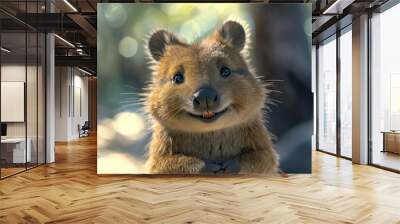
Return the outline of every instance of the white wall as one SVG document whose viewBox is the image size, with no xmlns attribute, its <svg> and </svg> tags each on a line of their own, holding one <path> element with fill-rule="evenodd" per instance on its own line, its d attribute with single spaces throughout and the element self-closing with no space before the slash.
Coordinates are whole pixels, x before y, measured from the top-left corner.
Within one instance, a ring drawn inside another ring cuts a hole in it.
<svg viewBox="0 0 400 224">
<path fill-rule="evenodd" d="M 1 68 L 1 81 L 12 81 L 25 82 L 25 65 L 19 65 L 15 64 L 13 65 L 9 64 L 11 65 L 2 65 Z M 24 122 L 13 122 L 7 124 L 7 133 L 8 137 L 21 137 L 25 136 L 25 126 Z M 0 109 L 4 110 L 7 108 L 2 108 Z"/>
<path fill-rule="evenodd" d="M 78 75 L 76 75 L 76 69 L 75 71 L 74 80 L 73 87 L 74 85 L 74 90 L 73 94 L 75 94 L 76 95 L 72 96 L 74 100 L 74 108 L 72 108 L 72 113 L 73 117 L 72 122 L 72 127 L 71 134 L 74 138 L 78 138 L 79 136 L 78 130 L 77 128 L 78 124 L 83 125 L 85 121 L 88 121 L 88 77 L 86 76 L 82 76 L 82 73 L 78 73 Z"/>
<path fill-rule="evenodd" d="M 1 68 L 1 77 L 2 81 L 20 81 L 25 82 L 25 63 L 24 65 L 20 65 L 14 64 L 15 65 L 10 64 L 8 65 L 2 65 Z M 31 67 L 28 66 L 28 71 Z"/>
<path fill-rule="evenodd" d="M 56 67 L 56 76 L 55 107 L 55 121 L 56 125 L 55 138 L 56 141 L 70 141 L 79 138 L 78 125 L 83 125 L 88 119 L 88 78 L 81 72 L 78 69 L 70 67 Z"/>
<path fill-rule="evenodd" d="M 30 108 L 27 108 L 28 132 L 28 138 L 31 133 L 36 133 L 36 123 L 37 117 L 36 113 L 32 113 L 32 111 L 36 111 L 36 80 L 33 79 L 32 74 L 36 77 L 36 67 L 32 66 L 28 66 L 15 64 L 7 64 L 1 66 L 1 81 L 8 82 L 26 82 L 25 77 L 26 79 L 26 70 L 28 73 L 28 83 L 30 87 L 35 86 L 34 88 L 27 88 L 27 106 L 30 106 Z M 7 137 L 25 137 L 25 130 L 26 122 L 7 122 Z M 1 110 L 7 110 L 7 108 L 1 108 Z"/>
<path fill-rule="evenodd" d="M 25 103 L 20 112 L 26 113 L 26 120 L 19 122 L 7 122 L 7 137 L 12 138 L 22 138 L 26 135 L 28 139 L 30 139 L 32 154 L 32 161 L 36 162 L 36 158 L 38 158 L 40 163 L 44 163 L 45 137 L 44 139 L 45 133 L 44 98 L 45 100 L 44 91 L 44 74 L 40 65 L 39 67 L 28 65 L 26 68 L 25 64 L 3 64 L 1 67 L 1 82 L 24 82 L 26 85 L 26 107 Z M 13 113 L 12 111 L 6 111 L 8 110 L 12 110 L 12 108 L 2 107 L 1 110 Z M 2 94 L 2 98 L 7 97 Z M 36 153 L 39 153 L 38 157 Z"/>
<path fill-rule="evenodd" d="M 70 78 L 68 74 L 68 67 L 56 67 L 55 70 L 55 141 L 68 141 L 68 118 L 69 114 L 68 109 L 69 105 L 68 104 L 69 97 L 68 94 L 68 90 L 70 82 Z"/>
<path fill-rule="evenodd" d="M 1 81 L 16 81 L 25 82 L 25 65 L 11 64 L 7 65 L 2 65 L 1 68 Z M 7 137 L 25 137 L 25 122 L 10 122 L 12 123 L 7 123 Z M 6 110 L 6 108 L 1 108 L 1 110 Z"/>
</svg>

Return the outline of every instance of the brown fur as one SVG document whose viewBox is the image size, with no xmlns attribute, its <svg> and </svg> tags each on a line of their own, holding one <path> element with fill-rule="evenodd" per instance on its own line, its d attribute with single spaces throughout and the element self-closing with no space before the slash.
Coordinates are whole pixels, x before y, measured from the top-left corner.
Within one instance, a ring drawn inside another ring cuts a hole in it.
<svg viewBox="0 0 400 224">
<path fill-rule="evenodd" d="M 278 165 L 277 155 L 271 142 L 270 134 L 264 125 L 263 116 L 263 110 L 267 96 L 267 91 L 265 87 L 250 69 L 244 55 L 240 37 L 237 31 L 238 27 L 226 23 L 209 37 L 198 43 L 188 44 L 178 39 L 174 34 L 163 31 L 163 35 L 153 34 L 149 41 L 156 40 L 148 46 L 154 60 L 152 83 L 149 87 L 149 91 L 146 100 L 147 109 L 153 121 L 153 134 L 149 149 L 149 157 L 146 165 L 150 173 L 171 174 L 199 174 L 204 166 L 204 160 L 235 160 L 240 164 L 240 173 L 269 173 L 275 171 Z M 217 90 L 221 97 L 221 106 L 230 108 L 221 117 L 210 123 L 206 123 L 189 116 L 187 112 L 192 112 L 191 99 L 193 93 L 203 85 L 210 85 Z M 177 86 L 171 82 L 172 77 L 180 70 L 184 70 L 185 82 Z M 220 78 L 219 69 L 220 64 L 228 66 L 232 71 L 232 75 L 227 78 Z"/>
</svg>

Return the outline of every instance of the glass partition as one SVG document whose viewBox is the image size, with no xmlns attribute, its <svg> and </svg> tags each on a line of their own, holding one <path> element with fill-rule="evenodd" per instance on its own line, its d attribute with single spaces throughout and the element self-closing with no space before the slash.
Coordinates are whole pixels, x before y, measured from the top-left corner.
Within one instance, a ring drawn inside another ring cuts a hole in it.
<svg viewBox="0 0 400 224">
<path fill-rule="evenodd" d="M 45 49 L 45 35 L 34 28 L 16 19 L 11 15 L 0 12 L 0 43 L 1 51 L 0 64 L 1 70 L 0 77 L 1 103 L 0 107 L 1 133 L 0 156 L 0 179 L 4 178 L 37 166 L 37 165 L 45 163 L 45 60 L 46 56 Z M 18 7 L 19 13 L 27 12 L 30 13 L 36 13 L 43 12 L 44 1 L 18 1 Z M 7 3 L 1 1 L 0 6 Z M 9 2 L 6 4 L 14 4 Z"/>
<path fill-rule="evenodd" d="M 27 131 L 26 120 L 26 93 L 27 87 L 26 83 L 27 71 L 26 61 L 27 61 L 26 32 L 14 32 L 4 33 L 1 34 L 1 47 L 2 45 L 1 68 L 1 116 L 2 133 L 1 142 L 1 172 L 2 178 L 26 170 L 26 162 L 30 162 L 31 155 L 31 151 L 26 149 L 26 135 Z"/>
</svg>

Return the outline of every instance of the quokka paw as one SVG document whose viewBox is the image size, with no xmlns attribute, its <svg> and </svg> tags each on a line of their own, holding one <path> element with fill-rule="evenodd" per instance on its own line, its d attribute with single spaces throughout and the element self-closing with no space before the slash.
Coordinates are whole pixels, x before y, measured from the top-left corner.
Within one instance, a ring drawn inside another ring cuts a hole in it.
<svg viewBox="0 0 400 224">
<path fill-rule="evenodd" d="M 201 173 L 210 174 L 220 174 L 218 173 L 232 174 L 239 173 L 240 169 L 239 163 L 235 160 L 216 161 L 212 160 L 205 160 L 204 162 L 205 164 L 201 171 Z"/>
</svg>

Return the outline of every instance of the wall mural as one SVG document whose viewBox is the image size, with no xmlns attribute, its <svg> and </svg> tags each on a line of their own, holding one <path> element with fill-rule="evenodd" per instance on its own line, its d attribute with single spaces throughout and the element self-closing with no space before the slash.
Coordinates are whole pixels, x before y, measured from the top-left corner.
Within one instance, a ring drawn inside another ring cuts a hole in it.
<svg viewBox="0 0 400 224">
<path fill-rule="evenodd" d="M 199 174 L 204 175 L 269 174 L 281 171 L 293 173 L 311 173 L 311 137 L 313 129 L 312 115 L 313 111 L 311 87 L 311 7 L 306 4 L 293 4 L 181 3 L 137 4 L 106 3 L 98 5 L 98 174 Z"/>
</svg>

